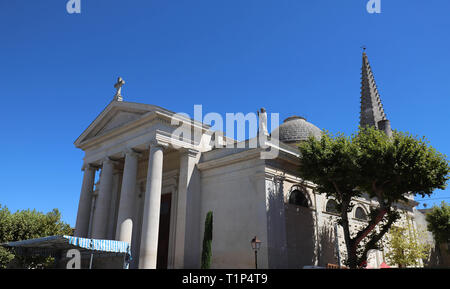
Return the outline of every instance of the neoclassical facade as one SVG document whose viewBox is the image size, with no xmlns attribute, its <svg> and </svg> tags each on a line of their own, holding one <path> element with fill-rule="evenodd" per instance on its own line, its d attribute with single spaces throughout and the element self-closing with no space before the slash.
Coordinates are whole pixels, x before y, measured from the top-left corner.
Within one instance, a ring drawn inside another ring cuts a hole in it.
<svg viewBox="0 0 450 289">
<path fill-rule="evenodd" d="M 244 141 L 244 146 L 237 146 L 237 142 L 211 130 L 207 125 L 157 106 L 124 101 L 120 93 L 124 81 L 120 78 L 116 85 L 117 93 L 108 105 L 75 142 L 75 146 L 84 151 L 83 168 L 84 173 L 76 223 L 76 236 L 98 239 L 111 239 L 130 242 L 132 254 L 131 268 L 200 268 L 201 248 L 207 211 L 213 211 L 212 268 L 254 268 L 255 262 L 250 240 L 255 236 L 262 241 L 258 256 L 258 268 L 299 268 L 312 265 L 323 266 L 329 263 L 336 264 L 345 258 L 342 231 L 334 225 L 336 217 L 333 200 L 316 193 L 313 184 L 298 177 L 299 152 L 295 145 L 312 135 L 320 138 L 321 130 L 300 116 L 289 117 L 275 130 L 280 140 L 275 143 L 270 137 L 263 145 L 249 146 L 250 140 Z M 361 100 L 361 123 L 367 123 L 389 132 L 390 124 L 386 120 L 368 61 L 364 52 Z M 371 206 L 376 205 L 376 201 L 366 196 L 359 199 L 352 213 L 351 220 L 354 226 L 363 225 Z M 383 261 L 383 252 L 375 251 L 369 257 L 369 265 L 377 268 Z M 399 204 L 399 208 L 412 216 L 416 204 L 412 198 L 407 202 Z M 264 158 L 260 155 L 274 148 L 278 153 L 275 158 Z"/>
</svg>

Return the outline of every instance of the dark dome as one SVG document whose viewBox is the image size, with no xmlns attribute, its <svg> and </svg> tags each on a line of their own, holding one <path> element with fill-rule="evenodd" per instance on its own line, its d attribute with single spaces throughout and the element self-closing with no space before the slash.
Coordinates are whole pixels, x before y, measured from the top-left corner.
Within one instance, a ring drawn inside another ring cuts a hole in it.
<svg viewBox="0 0 450 289">
<path fill-rule="evenodd" d="M 321 138 L 322 132 L 320 129 L 311 123 L 307 122 L 304 117 L 297 116 L 293 116 L 284 120 L 283 124 L 282 124 L 277 128 L 279 135 L 279 140 L 285 143 L 296 143 L 307 140 L 311 135 L 319 139 Z"/>
</svg>

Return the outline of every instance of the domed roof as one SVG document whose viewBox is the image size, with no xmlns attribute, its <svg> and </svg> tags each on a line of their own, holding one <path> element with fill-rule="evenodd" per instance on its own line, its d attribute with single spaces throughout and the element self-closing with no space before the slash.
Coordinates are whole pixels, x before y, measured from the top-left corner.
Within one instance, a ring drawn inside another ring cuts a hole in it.
<svg viewBox="0 0 450 289">
<path fill-rule="evenodd" d="M 279 135 L 279 140 L 286 143 L 296 143 L 307 140 L 311 135 L 319 139 L 321 138 L 322 132 L 320 129 L 311 123 L 307 122 L 304 117 L 297 116 L 293 116 L 284 120 L 283 124 L 282 124 L 277 128 Z"/>
</svg>

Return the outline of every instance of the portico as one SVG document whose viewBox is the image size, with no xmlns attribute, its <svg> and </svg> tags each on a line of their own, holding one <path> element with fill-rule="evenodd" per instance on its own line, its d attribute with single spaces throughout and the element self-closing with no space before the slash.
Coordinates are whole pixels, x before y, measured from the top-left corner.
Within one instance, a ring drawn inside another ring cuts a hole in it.
<svg viewBox="0 0 450 289">
<path fill-rule="evenodd" d="M 140 268 L 185 268 L 186 243 L 193 242 L 186 234 L 188 225 L 197 222 L 195 213 L 190 212 L 199 200 L 194 194 L 200 191 L 191 180 L 195 174 L 195 165 L 199 158 L 199 152 L 204 150 L 203 132 L 209 128 L 156 106 L 123 102 L 119 89 L 113 100 L 75 142 L 76 146 L 85 151 L 83 168 L 84 174 L 78 211 L 75 235 L 81 237 L 88 237 L 98 239 L 114 239 L 131 243 L 134 262 L 134 266 Z M 181 138 L 173 139 L 172 134 L 176 128 L 196 129 L 202 132 L 197 140 Z M 100 170 L 99 175 L 96 182 L 96 170 Z"/>
<path fill-rule="evenodd" d="M 132 237 L 139 238 L 139 252 L 133 247 L 134 254 L 138 253 L 139 268 L 157 268 L 158 254 L 164 254 L 167 260 L 163 260 L 167 267 L 180 268 L 184 267 L 185 235 L 187 223 L 186 215 L 189 207 L 188 202 L 194 199 L 187 195 L 189 191 L 189 184 L 195 165 L 197 150 L 189 150 L 189 154 L 184 150 L 179 151 L 175 150 L 166 143 L 154 141 L 148 145 L 148 150 L 139 150 L 139 147 L 133 148 L 125 148 L 120 158 L 114 155 L 87 164 L 84 169 L 84 178 L 80 200 L 76 230 L 76 236 L 100 239 L 113 239 L 133 243 Z M 161 233 L 160 226 L 161 203 L 162 199 L 169 200 L 169 212 L 165 212 L 169 226 L 168 230 L 170 233 L 165 241 L 166 252 L 158 252 L 158 237 Z M 164 159 L 167 154 L 171 159 L 178 157 L 178 164 L 187 162 L 191 165 L 187 169 L 173 168 L 168 172 L 164 171 Z M 94 182 L 96 167 L 100 168 L 100 176 L 97 185 L 98 194 L 95 198 L 93 211 L 91 209 L 94 187 Z M 108 232 L 108 225 L 116 215 L 113 237 Z M 120 184 L 113 181 L 114 171 L 121 179 Z M 142 166 L 146 166 L 146 177 L 142 178 L 144 171 Z M 88 237 L 89 225 L 92 233 Z M 118 195 L 114 196 L 113 191 L 117 191 Z M 114 202 L 114 198 L 119 201 Z"/>
</svg>

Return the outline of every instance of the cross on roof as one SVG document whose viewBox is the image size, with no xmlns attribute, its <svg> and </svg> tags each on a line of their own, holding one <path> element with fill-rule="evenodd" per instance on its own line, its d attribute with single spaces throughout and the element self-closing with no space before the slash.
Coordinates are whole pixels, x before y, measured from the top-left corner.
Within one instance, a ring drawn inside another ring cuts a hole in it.
<svg viewBox="0 0 450 289">
<path fill-rule="evenodd" d="M 121 95 L 121 89 L 125 82 L 121 77 L 119 77 L 116 84 L 113 87 L 117 89 L 115 96 L 114 95 L 114 100 L 120 101 L 124 100 L 123 99 Z"/>
</svg>

